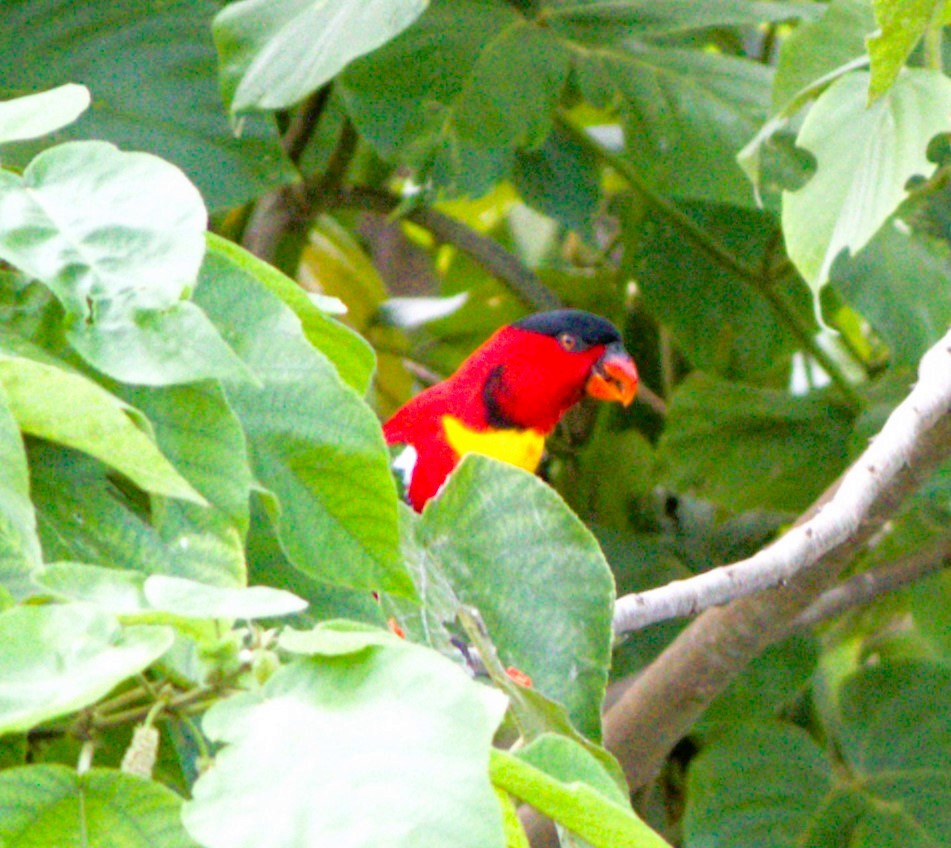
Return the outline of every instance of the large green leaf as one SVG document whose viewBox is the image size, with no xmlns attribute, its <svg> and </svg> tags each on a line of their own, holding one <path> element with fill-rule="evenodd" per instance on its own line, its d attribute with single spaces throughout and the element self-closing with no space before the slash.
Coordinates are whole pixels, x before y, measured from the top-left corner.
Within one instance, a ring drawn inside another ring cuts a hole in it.
<svg viewBox="0 0 951 848">
<path fill-rule="evenodd" d="M 846 680 L 841 695 L 841 711 L 833 730 L 836 768 L 804 731 L 790 727 L 765 725 L 736 732 L 706 748 L 691 765 L 688 784 L 689 803 L 685 823 L 687 848 L 782 848 L 806 844 L 813 848 L 836 848 L 844 844 L 873 848 L 931 848 L 951 842 L 951 710 L 951 671 L 945 666 L 923 663 L 885 664 L 864 669 Z"/>
<path fill-rule="evenodd" d="M 144 490 L 204 504 L 204 500 L 174 468 L 147 434 L 137 424 L 135 411 L 94 382 L 73 372 L 29 359 L 0 354 L 0 383 L 5 391 L 9 407 L 19 426 L 25 433 L 84 451 L 123 473 Z"/>
<path fill-rule="evenodd" d="M 407 549 L 425 614 L 453 618 L 458 602 L 478 608 L 504 665 L 512 665 L 529 675 L 538 691 L 564 705 L 577 728 L 592 740 L 600 738 L 600 709 L 610 661 L 613 578 L 594 537 L 551 488 L 530 474 L 488 458 L 471 455 L 456 470 L 437 499 L 429 502 L 415 530 L 415 543 Z"/>
<path fill-rule="evenodd" d="M 90 3 L 85 0 L 12 0 L 4 3 L 4 25 L 0 32 L 0 55 L 4 56 L 0 87 L 18 92 L 40 90 L 72 80 L 86 84 L 93 94 L 93 109 L 57 138 L 98 138 L 111 141 L 125 149 L 150 151 L 181 167 L 201 190 L 210 208 L 217 210 L 245 203 L 269 188 L 296 178 L 293 169 L 281 148 L 273 119 L 249 115 L 237 137 L 232 131 L 218 91 L 216 57 L 210 25 L 219 4 L 205 0 L 172 0 L 160 3 L 144 3 L 134 0 Z M 16 163 L 23 166 L 49 139 L 16 147 Z"/>
<path fill-rule="evenodd" d="M 29 588 L 29 573 L 43 561 L 36 531 L 36 520 L 30 497 L 29 471 L 22 438 L 16 421 L 8 407 L 4 390 L 0 386 L 0 586 L 16 594 L 24 593 Z"/>
<path fill-rule="evenodd" d="M 190 577 L 200 576 L 206 582 L 229 586 L 246 582 L 244 542 L 249 527 L 249 499 L 253 481 L 244 433 L 219 384 L 206 381 L 185 386 L 137 388 L 119 387 L 116 391 L 150 419 L 161 451 L 210 503 L 205 507 L 174 501 L 152 506 L 151 522 L 174 562 L 173 574 Z"/>
<path fill-rule="evenodd" d="M 721 732 L 740 723 L 774 717 L 806 688 L 815 671 L 817 657 L 816 642 L 808 635 L 796 635 L 771 646 L 752 661 L 724 692 L 712 702 L 693 729 L 693 734 L 709 736 Z"/>
<path fill-rule="evenodd" d="M 226 257 L 283 301 L 300 320 L 304 334 L 309 342 L 335 365 L 343 380 L 360 394 L 365 395 L 369 387 L 375 364 L 373 349 L 359 334 L 321 311 L 299 284 L 272 266 L 237 245 L 209 232 L 208 243 L 215 252 Z"/>
<path fill-rule="evenodd" d="M 623 118 L 626 141 L 625 152 L 654 185 L 682 198 L 723 202 L 741 206 L 754 206 L 754 195 L 735 158 L 766 117 L 772 72 L 762 64 L 717 53 L 655 46 L 631 42 L 614 48 L 585 50 L 577 60 L 578 81 L 584 95 L 597 105 L 619 109 Z"/>
<path fill-rule="evenodd" d="M 930 138 L 951 128 L 951 80 L 936 71 L 907 70 L 887 93 L 866 108 L 865 97 L 870 75 L 859 71 L 840 78 L 821 95 L 805 118 L 797 144 L 815 155 L 818 169 L 806 186 L 794 192 L 784 192 L 782 220 L 788 253 L 816 295 L 827 281 L 834 260 L 845 249 L 854 254 L 863 248 L 906 196 L 907 180 L 916 175 L 929 176 L 937 166 L 925 156 Z"/>
<path fill-rule="evenodd" d="M 399 593 L 412 593 L 409 577 L 398 558 L 397 505 L 395 485 L 389 470 L 389 458 L 376 417 L 351 388 L 343 383 L 334 366 L 307 342 L 297 316 L 251 274 L 229 256 L 212 249 L 206 259 L 196 297 L 258 381 L 226 383 L 226 394 L 246 433 L 251 464 L 258 481 L 277 497 L 275 517 L 282 546 L 295 566 L 317 580 L 359 588 L 387 589 Z"/>
<path fill-rule="evenodd" d="M 517 152 L 512 176 L 514 184 L 526 202 L 585 237 L 591 238 L 593 219 L 601 196 L 599 171 L 593 154 L 556 126 L 540 148 Z"/>
<path fill-rule="evenodd" d="M 483 193 L 508 170 L 515 147 L 540 143 L 550 127 L 551 113 L 567 74 L 569 54 L 550 31 L 524 18 L 508 5 L 497 0 L 436 0 L 413 27 L 377 52 L 353 63 L 340 78 L 345 104 L 359 130 L 385 158 L 397 158 L 421 168 L 422 176 L 459 192 Z"/>
<path fill-rule="evenodd" d="M 75 604 L 44 606 L 25 606 L 12 609 L 0 614 L 0 733 L 27 730 L 46 720 L 72 712 L 96 701 L 124 680 L 140 672 L 161 656 L 172 645 L 172 631 L 164 627 L 144 626 L 120 627 L 115 619 L 91 606 Z"/>
<path fill-rule="evenodd" d="M 253 109 L 282 109 L 293 105 L 333 78 L 352 60 L 381 46 L 407 28 L 426 8 L 428 0 L 366 0 L 357 4 L 344 0 L 240 0 L 225 7 L 216 16 L 213 29 L 221 65 L 222 88 L 225 102 L 233 113 Z"/>
<path fill-rule="evenodd" d="M 293 845 L 402 846 L 421 848 L 451 845 L 487 848 L 503 845 L 500 809 L 487 777 L 491 740 L 505 708 L 505 699 L 498 693 L 471 680 L 453 664 L 432 651 L 391 637 L 385 644 L 342 655 L 322 654 L 294 662 L 275 673 L 259 693 L 240 695 L 213 707 L 203 719 L 204 732 L 223 745 L 215 766 L 195 783 L 194 800 L 186 804 L 182 817 L 189 832 L 207 848 L 282 848 Z"/>
<path fill-rule="evenodd" d="M 942 251 L 904 227 L 890 223 L 885 225 L 857 255 L 836 263 L 831 282 L 836 290 L 865 318 L 888 345 L 893 365 L 914 368 L 926 350 L 938 341 L 951 323 L 951 288 L 948 284 L 951 266 Z"/>
<path fill-rule="evenodd" d="M 879 29 L 866 40 L 871 64 L 871 77 L 869 85 L 869 102 L 874 101 L 893 85 L 908 58 L 929 27 L 942 27 L 942 22 L 936 18 L 946 5 L 944 0 L 874 0 L 873 5 Z"/>
<path fill-rule="evenodd" d="M 107 474 L 106 466 L 81 454 L 40 440 L 28 445 L 34 501 L 45 561 L 76 561 L 151 574 L 165 574 L 194 579 L 207 584 L 228 586 L 245 585 L 247 577 L 239 531 L 209 510 L 196 509 L 188 514 L 188 524 L 162 519 L 165 512 L 181 515 L 163 504 L 156 504 L 156 514 L 150 515 L 149 505 L 133 492 L 124 494 Z M 158 528 L 152 522 L 152 518 L 161 521 Z"/>
<path fill-rule="evenodd" d="M 833 788 L 832 779 L 826 759 L 806 732 L 798 728 L 769 723 L 734 732 L 707 748 L 691 763 L 688 788 L 689 802 L 684 822 L 686 848 L 789 848 L 807 839 L 812 817 Z M 810 848 L 827 848 L 809 840 Z"/>
<path fill-rule="evenodd" d="M 0 143 L 33 138 L 47 134 L 72 122 L 89 107 L 90 95 L 86 87 L 74 84 L 66 84 L 40 93 L 16 98 L 12 100 L 0 102 Z"/>
<path fill-rule="evenodd" d="M 134 383 L 161 384 L 240 374 L 241 366 L 200 310 L 182 298 L 194 283 L 204 252 L 205 208 L 199 193 L 177 168 L 149 154 L 122 152 L 108 143 L 75 141 L 41 153 L 21 176 L 0 171 L 0 257 L 51 287 L 67 311 L 67 338 L 92 365 L 118 379 Z"/>
<path fill-rule="evenodd" d="M 0 842 L 10 848 L 33 846 L 54 846 L 64 848 L 198 848 L 184 830 L 180 820 L 181 799 L 173 792 L 160 784 L 117 771 L 97 768 L 80 775 L 74 769 L 58 765 L 32 765 L 6 771 L 0 774 Z"/>
<path fill-rule="evenodd" d="M 847 464 L 851 416 L 846 409 L 837 405 L 827 392 L 814 392 L 798 398 L 779 391 L 757 389 L 696 373 L 680 384 L 670 406 L 668 420 L 659 448 L 667 482 L 673 489 L 713 500 L 734 510 L 765 508 L 797 512 L 806 507 Z"/>
</svg>

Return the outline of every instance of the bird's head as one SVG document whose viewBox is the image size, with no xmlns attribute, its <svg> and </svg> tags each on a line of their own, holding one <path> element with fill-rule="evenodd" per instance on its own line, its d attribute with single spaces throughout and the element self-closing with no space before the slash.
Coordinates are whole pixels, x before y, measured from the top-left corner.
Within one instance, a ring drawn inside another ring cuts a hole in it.
<svg viewBox="0 0 951 848">
<path fill-rule="evenodd" d="M 638 375 L 634 362 L 625 350 L 618 329 L 605 319 L 577 309 L 561 309 L 533 315 L 500 329 L 470 358 L 486 373 L 484 397 L 496 425 L 530 427 L 543 432 L 550 431 L 568 408 L 585 395 L 629 405 L 636 394 Z"/>
</svg>

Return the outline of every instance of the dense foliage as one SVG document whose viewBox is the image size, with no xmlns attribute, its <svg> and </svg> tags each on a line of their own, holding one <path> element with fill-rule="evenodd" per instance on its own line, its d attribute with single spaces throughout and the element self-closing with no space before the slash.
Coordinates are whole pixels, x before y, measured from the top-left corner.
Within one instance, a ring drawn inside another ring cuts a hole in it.
<svg viewBox="0 0 951 848">
<path fill-rule="evenodd" d="M 4 0 L 0 5 L 0 662 L 0 845 L 124 847 L 526 846 L 516 807 L 522 801 L 559 823 L 563 845 L 924 848 L 951 844 L 951 582 L 948 575 L 951 467 L 939 467 L 848 566 L 855 573 L 916 563 L 931 577 L 811 627 L 794 626 L 717 696 L 649 782 L 628 787 L 632 766 L 601 747 L 604 694 L 663 657 L 681 624 L 661 623 L 612 646 L 613 598 L 748 556 L 777 535 L 850 465 L 915 380 L 915 365 L 951 322 L 951 90 L 943 32 L 951 14 L 943 0 L 756 2 L 749 0 L 241 0 L 222 6 L 200 0 Z M 378 422 L 423 385 L 448 373 L 498 325 L 561 303 L 613 319 L 638 363 L 645 390 L 631 409 L 578 407 L 550 441 L 541 479 L 482 457 L 469 457 L 420 516 L 401 503 Z"/>
</svg>

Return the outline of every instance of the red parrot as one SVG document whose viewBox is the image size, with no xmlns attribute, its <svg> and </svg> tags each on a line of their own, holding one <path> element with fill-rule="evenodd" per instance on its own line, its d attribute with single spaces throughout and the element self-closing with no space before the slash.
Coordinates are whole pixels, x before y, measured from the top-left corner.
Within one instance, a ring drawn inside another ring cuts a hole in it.
<svg viewBox="0 0 951 848">
<path fill-rule="evenodd" d="M 499 329 L 463 362 L 452 376 L 411 399 L 384 424 L 384 435 L 388 444 L 405 444 L 408 450 L 395 464 L 409 473 L 408 498 L 413 507 L 420 512 L 467 452 L 491 456 L 534 472 L 542 458 L 545 439 L 568 409 L 585 395 L 629 405 L 636 392 L 638 376 L 635 364 L 624 348 L 619 331 L 609 321 L 582 310 L 562 309 L 536 314 Z"/>
</svg>

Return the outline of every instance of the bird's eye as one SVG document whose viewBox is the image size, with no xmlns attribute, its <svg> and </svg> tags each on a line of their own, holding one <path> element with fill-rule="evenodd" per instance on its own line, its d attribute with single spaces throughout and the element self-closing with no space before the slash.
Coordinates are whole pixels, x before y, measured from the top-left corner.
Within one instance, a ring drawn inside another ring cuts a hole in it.
<svg viewBox="0 0 951 848">
<path fill-rule="evenodd" d="M 578 341 L 577 337 L 570 333 L 566 332 L 560 334 L 557 339 L 560 345 L 565 351 L 574 351 L 578 345 Z"/>
</svg>

